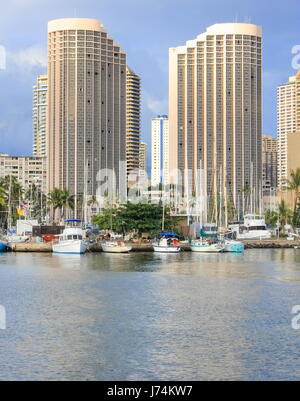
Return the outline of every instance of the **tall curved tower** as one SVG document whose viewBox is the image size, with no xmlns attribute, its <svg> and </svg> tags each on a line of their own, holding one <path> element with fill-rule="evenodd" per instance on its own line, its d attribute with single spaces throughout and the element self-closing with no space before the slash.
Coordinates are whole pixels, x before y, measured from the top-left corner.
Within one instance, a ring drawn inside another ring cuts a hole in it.
<svg viewBox="0 0 300 401">
<path fill-rule="evenodd" d="M 109 169 L 114 170 L 116 177 L 116 185 L 118 189 L 121 182 L 126 182 L 126 173 L 124 167 L 120 168 L 120 163 L 126 161 L 126 55 L 108 34 L 98 20 L 71 18 L 51 21 L 48 25 L 48 118 L 47 126 L 48 138 L 48 187 L 49 191 L 55 188 L 66 188 L 77 197 L 84 194 L 89 195 L 95 195 L 97 186 L 97 173 L 102 169 Z"/>
<path fill-rule="evenodd" d="M 219 193 L 232 200 L 239 211 L 245 210 L 246 204 L 245 193 L 250 189 L 256 200 L 253 204 L 253 209 L 257 209 L 262 177 L 262 28 L 254 24 L 225 23 L 211 26 L 194 40 L 188 41 L 185 46 L 171 48 L 169 52 L 170 68 L 169 118 L 170 122 L 170 170 L 179 169 L 184 177 L 192 177 L 192 191 L 195 187 L 199 168 L 205 171 L 207 196 L 216 199 Z M 191 173 L 187 174 L 188 169 Z"/>
</svg>

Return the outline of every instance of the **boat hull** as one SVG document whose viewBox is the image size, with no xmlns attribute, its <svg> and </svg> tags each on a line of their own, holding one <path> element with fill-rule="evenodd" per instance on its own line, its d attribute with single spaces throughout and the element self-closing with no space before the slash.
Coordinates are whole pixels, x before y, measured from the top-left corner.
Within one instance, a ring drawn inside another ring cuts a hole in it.
<svg viewBox="0 0 300 401">
<path fill-rule="evenodd" d="M 219 253 L 224 251 L 224 247 L 221 247 L 218 245 L 211 244 L 213 245 L 191 245 L 190 247 L 192 252 L 201 253 Z"/>
<path fill-rule="evenodd" d="M 0 252 L 5 252 L 7 249 L 7 243 L 3 241 L 0 241 Z"/>
<path fill-rule="evenodd" d="M 234 242 L 230 243 L 226 243 L 225 245 L 224 252 L 239 253 L 243 253 L 245 249 L 245 247 L 243 243 L 237 242 Z"/>
<path fill-rule="evenodd" d="M 103 244 L 101 245 L 103 252 L 108 253 L 118 253 L 116 254 L 125 253 L 129 253 L 132 249 L 132 247 L 130 246 L 110 246 Z"/>
<path fill-rule="evenodd" d="M 80 240 L 76 240 L 78 241 L 67 241 L 58 243 L 53 245 L 53 253 L 60 254 L 84 254 L 87 250 L 87 245 L 84 241 Z"/>
<path fill-rule="evenodd" d="M 161 253 L 179 253 L 181 250 L 182 249 L 178 246 L 162 246 L 156 245 L 158 246 L 154 246 L 154 252 Z"/>
</svg>

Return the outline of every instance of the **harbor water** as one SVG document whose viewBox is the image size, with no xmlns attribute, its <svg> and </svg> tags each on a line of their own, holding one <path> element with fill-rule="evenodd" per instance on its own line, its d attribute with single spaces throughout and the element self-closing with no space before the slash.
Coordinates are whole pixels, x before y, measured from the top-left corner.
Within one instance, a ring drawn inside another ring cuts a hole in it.
<svg viewBox="0 0 300 401">
<path fill-rule="evenodd" d="M 9 253 L 0 255 L 0 304 L 6 309 L 6 330 L 0 330 L 0 380 L 245 380 L 300 380 L 300 331 L 292 327 L 292 308 L 300 303 L 300 249 L 265 250 L 247 250 L 244 254 L 196 254 L 192 253 L 170 254 L 138 253 L 125 255 L 108 254 L 66 255 Z"/>
</svg>

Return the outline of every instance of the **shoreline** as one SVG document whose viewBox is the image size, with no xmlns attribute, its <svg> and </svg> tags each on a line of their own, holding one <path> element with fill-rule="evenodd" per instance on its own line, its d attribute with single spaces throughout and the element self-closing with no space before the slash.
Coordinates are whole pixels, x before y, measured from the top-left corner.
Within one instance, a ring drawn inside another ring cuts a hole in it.
<svg viewBox="0 0 300 401">
<path fill-rule="evenodd" d="M 241 241 L 245 244 L 245 249 L 295 249 L 300 248 L 300 241 L 289 241 L 282 239 L 272 239 L 268 240 L 249 240 Z M 10 252 L 39 253 L 52 253 L 52 243 L 16 243 Z M 133 244 L 132 252 L 153 252 L 153 246 L 150 244 Z M 88 252 L 93 253 L 102 253 L 101 245 L 93 245 Z M 184 252 L 189 252 L 191 251 L 189 246 L 183 243 L 181 246 Z"/>
</svg>

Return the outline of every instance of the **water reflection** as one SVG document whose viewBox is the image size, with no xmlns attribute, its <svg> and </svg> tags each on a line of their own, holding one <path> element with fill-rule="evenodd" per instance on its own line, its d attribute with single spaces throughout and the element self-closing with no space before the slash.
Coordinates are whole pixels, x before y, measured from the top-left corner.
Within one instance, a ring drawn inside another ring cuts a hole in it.
<svg viewBox="0 0 300 401">
<path fill-rule="evenodd" d="M 66 255 L 31 254 L 0 254 L 0 304 L 5 305 L 8 313 L 8 330 L 0 332 L 0 380 L 168 380 L 243 379 L 299 379 L 300 363 L 298 347 L 299 333 L 290 330 L 291 307 L 300 303 L 300 250 L 249 250 L 243 255 L 182 253 L 177 255 L 143 254 L 116 255 L 110 254 Z"/>
</svg>

